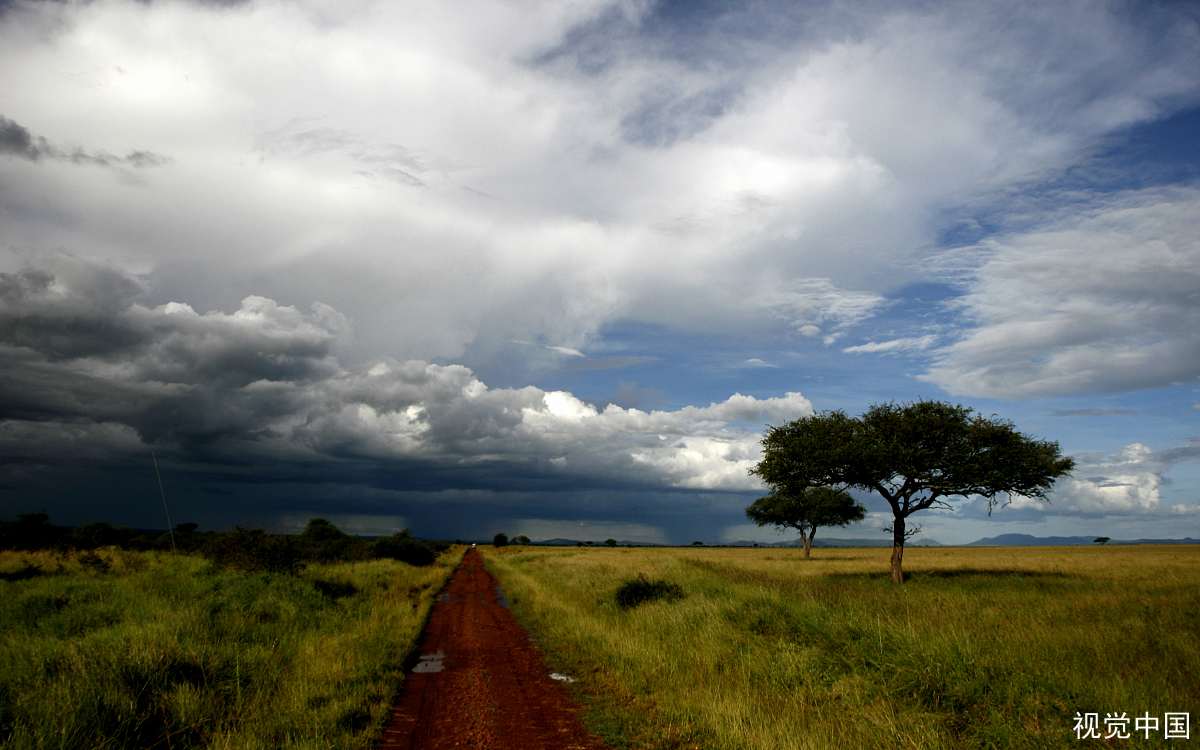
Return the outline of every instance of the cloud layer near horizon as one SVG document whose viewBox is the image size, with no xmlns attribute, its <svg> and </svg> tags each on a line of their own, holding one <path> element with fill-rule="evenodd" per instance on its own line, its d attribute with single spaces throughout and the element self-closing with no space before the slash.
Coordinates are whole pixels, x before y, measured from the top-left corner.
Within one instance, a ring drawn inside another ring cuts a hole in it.
<svg viewBox="0 0 1200 750">
<path fill-rule="evenodd" d="M 784 421 L 812 413 L 811 403 L 798 393 L 762 400 L 738 394 L 710 406 L 646 412 L 610 404 L 601 410 L 564 392 L 534 388 L 490 389 L 463 366 L 382 360 L 354 371 L 343 367 L 336 357 L 340 342 L 351 333 L 346 318 L 319 302 L 307 314 L 262 297 L 247 297 L 234 313 L 199 312 L 177 301 L 150 308 L 135 301 L 145 290 L 138 280 L 99 262 L 59 256 L 53 266 L 0 275 L 0 361 L 3 365 L 2 431 L 5 455 L 49 462 L 62 442 L 85 443 L 92 454 L 114 458 L 153 446 L 189 461 L 334 462 L 345 460 L 426 464 L 432 473 L 452 468 L 462 476 L 453 486 L 483 486 L 502 491 L 516 474 L 547 487 L 581 480 L 613 486 L 753 491 L 758 485 L 746 472 L 759 459 L 758 428 L 764 420 Z"/>
<path fill-rule="evenodd" d="M 488 387 L 466 367 L 384 359 L 348 369 L 337 356 L 353 332 L 345 316 L 318 302 L 306 313 L 262 297 L 247 297 L 236 311 L 199 313 L 180 301 L 148 307 L 138 301 L 148 293 L 143 281 L 102 261 L 58 255 L 44 258 L 44 265 L 0 276 L 0 447 L 6 458 L 3 482 L 19 481 L 22 473 L 69 465 L 116 466 L 143 462 L 150 447 L 184 471 L 225 473 L 224 481 L 282 484 L 325 479 L 387 496 L 410 505 L 484 503 L 528 529 L 575 528 L 584 507 L 602 515 L 635 501 L 549 497 L 570 488 L 624 494 L 672 490 L 696 493 L 752 492 L 762 488 L 746 471 L 759 460 L 762 422 L 779 423 L 813 413 L 812 404 L 798 392 L 764 400 L 736 394 L 721 403 L 660 412 L 589 404 L 566 392 Z M 1157 451 L 1136 443 L 1116 452 L 1078 455 L 1078 470 L 1055 487 L 1050 505 L 1015 497 L 1009 508 L 1013 518 L 1196 515 L 1195 505 L 1161 506 L 1160 487 L 1173 465 L 1200 457 L 1195 444 Z M 663 533 L 647 525 L 638 538 L 664 541 Z M 281 507 L 278 523 L 295 525 L 296 513 Z M 971 500 L 968 515 L 978 516 L 984 507 Z M 543 521 L 527 514 L 540 507 Z"/>
</svg>

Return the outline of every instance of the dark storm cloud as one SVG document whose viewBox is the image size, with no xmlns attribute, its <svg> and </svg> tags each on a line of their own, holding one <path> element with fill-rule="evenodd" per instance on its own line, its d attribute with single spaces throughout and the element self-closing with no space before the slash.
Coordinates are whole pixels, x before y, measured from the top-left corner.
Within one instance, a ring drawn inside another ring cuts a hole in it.
<svg viewBox="0 0 1200 750">
<path fill-rule="evenodd" d="M 105 355 L 137 344 L 145 338 L 147 332 L 139 330 L 135 321 L 123 319 L 121 315 L 144 290 L 137 281 L 98 264 L 77 264 L 64 269 L 58 275 L 45 269 L 29 268 L 13 274 L 0 273 L 0 341 L 13 346 L 30 349 L 52 360 Z"/>
<path fill-rule="evenodd" d="M 87 151 L 81 148 L 76 148 L 67 153 L 55 150 L 49 153 L 55 158 L 67 160 L 75 164 L 81 164 L 115 168 L 126 167 L 141 169 L 161 166 L 170 162 L 169 158 L 151 152 L 139 150 L 132 151 L 123 157 L 115 156 L 102 151 Z"/>
<path fill-rule="evenodd" d="M 198 312 L 174 301 L 151 309 L 137 301 L 146 289 L 139 280 L 106 263 L 60 255 L 0 279 L 0 447 L 10 465 L 70 465 L 79 457 L 138 462 L 150 446 L 197 476 L 224 472 L 228 483 L 288 482 L 346 486 L 403 487 L 409 492 L 470 491 L 538 492 L 546 490 L 657 488 L 745 490 L 752 484 L 745 471 L 756 458 L 757 435 L 726 427 L 727 422 L 798 416 L 812 409 L 799 394 L 761 401 L 741 395 L 708 407 L 649 413 L 613 405 L 600 410 L 568 394 L 534 388 L 490 389 L 464 367 L 383 360 L 357 372 L 342 367 L 336 355 L 350 323 L 331 308 L 316 303 L 308 314 L 261 297 L 247 297 L 235 313 Z"/>
<path fill-rule="evenodd" d="M 331 310 L 317 306 L 309 317 L 261 298 L 247 298 L 238 313 L 199 315 L 185 305 L 171 304 L 148 310 L 134 301 L 145 289 L 138 280 L 103 263 L 60 256 L 44 268 L 27 268 L 15 274 L 0 274 L 0 360 L 5 374 L 0 382 L 0 417 L 31 421 L 76 420 L 102 425 L 115 424 L 131 428 L 148 443 L 172 442 L 195 449 L 235 435 L 254 435 L 258 424 L 296 408 L 294 403 L 277 393 L 251 387 L 255 382 L 287 382 L 298 386 L 337 372 L 331 351 L 347 322 Z"/>
<path fill-rule="evenodd" d="M 90 165 L 111 168 L 130 168 L 141 169 L 161 166 L 170 162 L 170 158 L 148 151 L 135 149 L 122 158 L 103 151 L 87 150 L 80 147 L 65 149 L 54 145 L 41 136 L 33 136 L 28 129 L 16 122 L 0 115 L 0 153 L 33 161 L 38 161 L 43 158 L 83 165 Z"/>
<path fill-rule="evenodd" d="M 248 297 L 235 315 L 197 315 L 189 306 L 173 303 L 150 310 L 134 302 L 146 289 L 137 279 L 101 262 L 59 256 L 49 268 L 27 268 L 15 274 L 0 274 L 0 341 L 18 358 L 27 349 L 51 362 L 75 360 L 92 361 L 99 370 L 111 363 L 136 381 L 171 383 L 223 382 L 237 387 L 258 380 L 303 380 L 328 374 L 329 359 L 337 334 L 347 326 L 346 320 L 330 309 L 318 305 L 310 319 L 262 298 Z"/>
<path fill-rule="evenodd" d="M 0 115 L 0 154 L 6 154 L 36 161 L 45 146 L 44 139 L 38 139 L 39 143 L 35 144 L 35 140 L 27 129 L 13 121 Z M 4 6 L 0 5 L 0 13 Z"/>
</svg>

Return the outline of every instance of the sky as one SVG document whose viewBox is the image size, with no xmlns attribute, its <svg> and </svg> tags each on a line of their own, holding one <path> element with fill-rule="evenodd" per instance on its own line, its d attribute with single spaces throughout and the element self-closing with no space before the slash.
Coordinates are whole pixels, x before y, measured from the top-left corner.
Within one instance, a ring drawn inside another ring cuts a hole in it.
<svg viewBox="0 0 1200 750">
<path fill-rule="evenodd" d="M 1061 447 L 1078 465 L 1042 502 L 1019 498 L 990 514 L 979 497 L 911 517 L 925 539 L 953 545 L 1006 533 L 1153 538 L 1200 537 L 1200 8 L 1192 2 L 917 2 L 538 0 L 0 1 L 0 517 L 44 509 L 60 525 L 99 519 L 140 528 L 256 526 L 286 533 L 321 515 L 353 533 L 472 539 L 511 536 L 674 543 L 773 542 L 795 536 L 747 524 L 743 509 L 765 491 L 752 475 L 764 429 L 813 413 L 924 399 L 959 403 Z M 886 538 L 887 503 L 857 492 L 870 513 L 863 525 L 819 532 L 819 538 Z"/>
</svg>

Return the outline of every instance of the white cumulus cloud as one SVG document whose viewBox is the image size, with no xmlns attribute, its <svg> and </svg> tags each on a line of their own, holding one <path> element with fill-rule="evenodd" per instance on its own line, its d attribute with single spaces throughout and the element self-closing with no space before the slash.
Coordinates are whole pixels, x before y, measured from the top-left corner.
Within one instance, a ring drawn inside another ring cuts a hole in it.
<svg viewBox="0 0 1200 750">
<path fill-rule="evenodd" d="M 1051 515 L 1151 515 L 1164 513 L 1189 514 L 1196 512 L 1193 505 L 1177 505 L 1167 509 L 1162 506 L 1161 488 L 1164 483 L 1164 473 L 1177 463 L 1200 459 L 1200 447 L 1192 444 L 1176 448 L 1156 451 L 1143 444 L 1134 443 L 1114 452 L 1083 453 L 1074 456 L 1077 464 L 1072 474 L 1056 483 L 1050 497 L 1051 503 L 1047 505 L 1041 501 L 1022 497 L 1014 497 L 1009 507 L 1016 509 L 1030 509 Z"/>
<path fill-rule="evenodd" d="M 1085 209 L 1048 216 L 1037 228 L 992 240 L 980 249 L 983 257 L 960 307 L 969 324 L 960 339 L 937 351 L 937 362 L 923 378 L 957 394 L 1009 398 L 1145 389 L 1193 381 L 1200 377 L 1200 215 L 1200 190 L 1181 187 L 1126 192 L 1098 199 Z"/>
<path fill-rule="evenodd" d="M 842 351 L 846 353 L 870 353 L 926 350 L 936 342 L 938 337 L 931 335 L 920 337 L 901 338 L 883 342 L 870 342 L 866 344 L 844 348 Z"/>
</svg>

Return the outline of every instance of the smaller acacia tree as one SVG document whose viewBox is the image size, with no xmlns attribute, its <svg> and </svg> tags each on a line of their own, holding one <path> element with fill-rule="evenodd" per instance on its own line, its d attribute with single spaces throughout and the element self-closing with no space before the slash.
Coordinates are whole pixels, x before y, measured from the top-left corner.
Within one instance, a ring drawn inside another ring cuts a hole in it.
<svg viewBox="0 0 1200 750">
<path fill-rule="evenodd" d="M 757 500 L 746 509 L 746 516 L 759 526 L 776 525 L 780 530 L 791 527 L 798 530 L 803 544 L 805 559 L 810 559 L 811 547 L 817 528 L 824 526 L 843 526 L 863 520 L 866 509 L 845 492 L 828 486 L 819 486 L 792 493 L 778 491 Z"/>
</svg>

